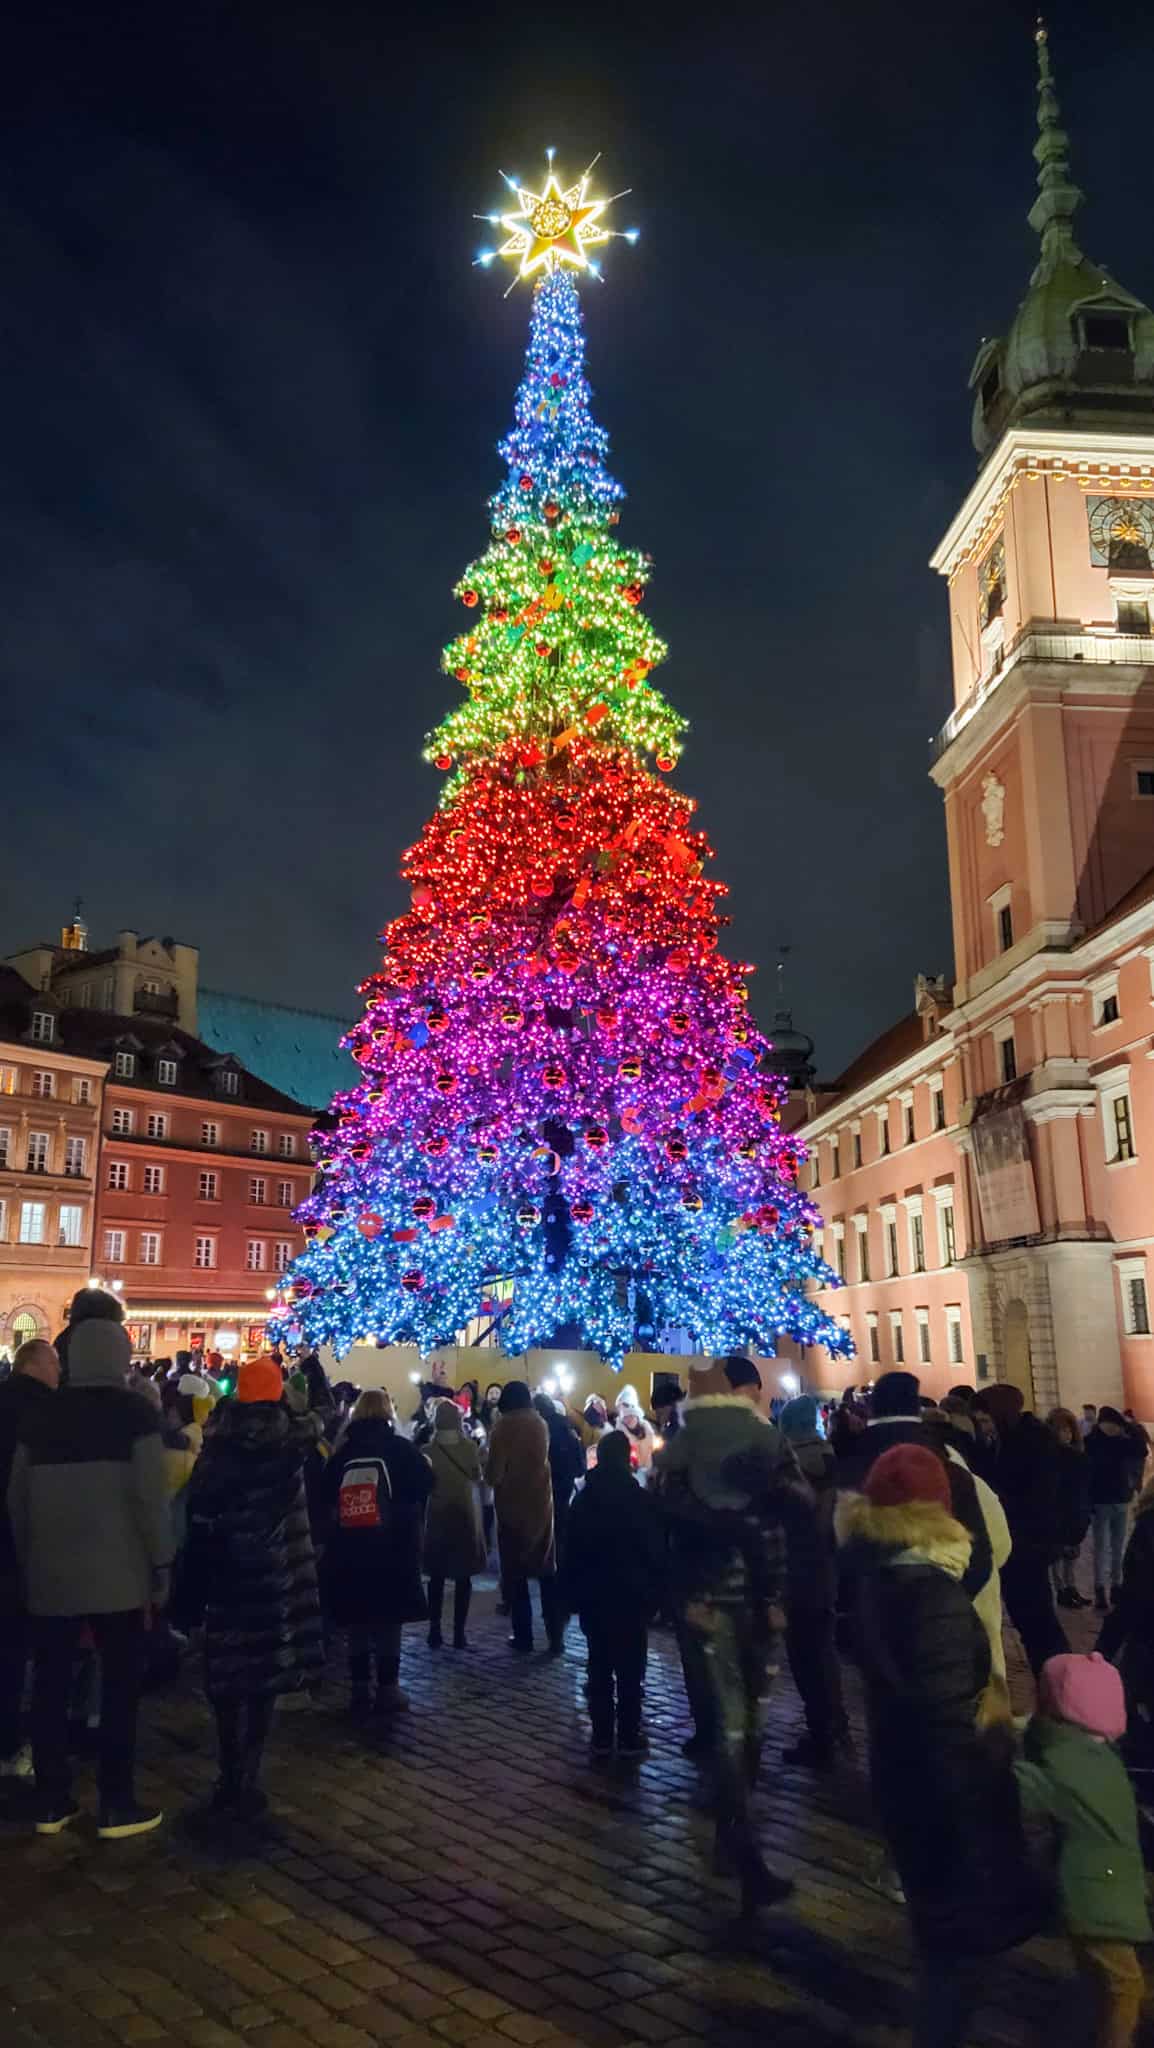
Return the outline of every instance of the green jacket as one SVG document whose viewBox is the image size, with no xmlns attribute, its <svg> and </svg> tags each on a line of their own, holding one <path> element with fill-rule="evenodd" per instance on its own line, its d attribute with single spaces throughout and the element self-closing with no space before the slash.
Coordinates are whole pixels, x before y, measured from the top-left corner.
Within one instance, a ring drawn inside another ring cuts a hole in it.
<svg viewBox="0 0 1154 2048">
<path fill-rule="evenodd" d="M 1085 1939 L 1140 1943 L 1151 1939 L 1134 1795 L 1122 1761 L 1112 1747 L 1072 1725 L 1035 1716 L 1025 1733 L 1025 1759 L 1014 1766 L 1026 1810 L 1049 1816 L 1056 1823 L 1059 1839 L 1058 1880 L 1064 1919 L 1070 1932 Z"/>
</svg>

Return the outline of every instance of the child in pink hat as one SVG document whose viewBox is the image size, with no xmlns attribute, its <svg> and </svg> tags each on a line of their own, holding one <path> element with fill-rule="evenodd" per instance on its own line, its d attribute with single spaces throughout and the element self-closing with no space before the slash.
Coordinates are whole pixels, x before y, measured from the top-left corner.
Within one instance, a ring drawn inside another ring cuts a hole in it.
<svg viewBox="0 0 1154 2048">
<path fill-rule="evenodd" d="M 1127 2048 L 1134 2040 L 1144 1994 L 1144 1978 L 1134 1945 L 1151 1940 L 1134 1796 L 1126 1770 L 1113 1745 L 1126 1731 L 1126 1711 L 1121 1676 L 1102 1656 L 1069 1653 L 1049 1658 L 1040 1673 L 1039 1710 L 1025 1733 L 1025 1760 L 1015 1765 L 1024 1806 L 1053 1820 L 1058 1840 L 1058 1883 L 1062 1911 L 1082 1974 L 1091 1987 L 1096 2009 L 1094 2048 Z"/>
</svg>

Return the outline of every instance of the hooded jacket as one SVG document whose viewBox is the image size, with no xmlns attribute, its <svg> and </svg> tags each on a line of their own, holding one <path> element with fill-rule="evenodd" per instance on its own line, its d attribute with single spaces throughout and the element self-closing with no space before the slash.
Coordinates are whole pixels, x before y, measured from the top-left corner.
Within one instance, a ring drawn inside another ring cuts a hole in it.
<svg viewBox="0 0 1154 2048">
<path fill-rule="evenodd" d="M 709 1394 L 688 1399 L 682 1411 L 682 1428 L 654 1461 L 659 1503 L 669 1529 L 675 1597 L 681 1603 L 702 1596 L 741 1604 L 751 1596 L 772 1602 L 780 1594 L 785 1568 L 785 1544 L 779 1517 L 763 1512 L 777 1480 L 796 1473 L 796 1461 L 777 1430 L 740 1394 Z"/>
<path fill-rule="evenodd" d="M 643 1488 L 629 1470 L 599 1465 L 592 1470 L 570 1511 L 561 1581 L 563 1604 L 581 1618 L 583 1625 L 620 1616 L 648 1622 L 659 1605 L 664 1582 L 666 1558 L 663 1523 L 654 1496 Z"/>
<path fill-rule="evenodd" d="M 1059 1840 L 1058 1877 L 1063 1916 L 1070 1933 L 1083 1940 L 1143 1943 L 1152 1939 L 1134 1795 L 1127 1772 L 1115 1748 L 1073 1725 L 1036 1715 L 1025 1732 L 1025 1758 L 1015 1769 L 1026 1810 L 1047 1816 L 1056 1823 Z"/>
<path fill-rule="evenodd" d="M 467 1579 L 484 1570 L 487 1559 L 480 1508 L 479 1488 L 482 1480 L 482 1462 L 476 1442 L 464 1432 L 462 1415 L 453 1402 L 442 1401 L 437 1413 L 435 1430 L 425 1453 L 431 1468 L 433 1488 L 427 1512 L 424 1543 L 424 1568 L 429 1577 L 456 1580 Z"/>
<path fill-rule="evenodd" d="M 121 1324 L 91 1319 L 73 1329 L 69 1350 L 70 1382 L 29 1414 L 23 1441 L 15 1448 L 8 1491 L 8 1513 L 29 1612 L 35 1616 L 73 1616 L 139 1611 L 151 1605 L 155 1572 L 173 1562 L 173 1532 L 158 1410 L 125 1386 L 131 1355 L 129 1337 Z"/>
<path fill-rule="evenodd" d="M 977 1703 L 991 1673 L 987 1636 L 961 1583 L 972 1546 L 968 1532 L 943 1506 L 927 1501 L 877 1508 L 865 1496 L 850 1496 L 837 1506 L 838 1537 L 858 1547 L 858 1615 L 868 1725 L 871 1784 L 878 1813 L 906 1893 L 914 1936 L 920 1949 L 959 1957 L 995 1954 L 1030 1938 L 1045 1918 L 1045 1898 L 1028 1865 L 1012 1766 L 976 1728 Z"/>
</svg>

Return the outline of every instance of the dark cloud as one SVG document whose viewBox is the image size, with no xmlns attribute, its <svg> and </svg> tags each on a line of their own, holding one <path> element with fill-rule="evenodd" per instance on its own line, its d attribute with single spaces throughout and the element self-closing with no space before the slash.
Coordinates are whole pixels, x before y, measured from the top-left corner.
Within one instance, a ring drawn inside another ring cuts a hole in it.
<svg viewBox="0 0 1154 2048">
<path fill-rule="evenodd" d="M 926 743 L 950 707 L 944 590 L 924 564 L 971 475 L 965 379 L 978 337 L 1005 325 L 1029 273 L 1033 80 L 1029 20 L 988 1 L 937 19 L 896 6 L 660 11 L 395 10 L 344 0 L 187 0 L 173 7 L 45 3 L 9 17 L 1 330 L 0 743 L 9 830 L 0 899 L 6 944 L 52 930 L 79 887 L 99 934 L 129 922 L 199 941 L 214 985 L 344 1010 L 400 897 L 396 862 L 438 794 L 418 758 L 423 732 L 455 698 L 437 660 L 455 622 L 449 590 L 485 538 L 484 508 L 519 369 L 528 306 L 468 263 L 501 166 L 529 169 L 549 141 L 573 161 L 599 148 L 645 239 L 611 255 L 609 284 L 588 301 L 591 371 L 629 500 L 628 535 L 657 557 L 649 609 L 673 652 L 661 680 L 694 724 L 682 768 L 731 886 L 734 949 L 769 968 L 779 939 L 793 940 L 793 996 L 829 1071 L 907 1004 L 912 973 L 949 965 L 944 843 Z M 1137 11 L 1054 24 L 1054 45 L 1077 170 L 1089 193 L 1084 244 L 1134 290 L 1151 295 L 1143 190 L 1131 167 L 1144 124 L 1153 30 Z"/>
</svg>

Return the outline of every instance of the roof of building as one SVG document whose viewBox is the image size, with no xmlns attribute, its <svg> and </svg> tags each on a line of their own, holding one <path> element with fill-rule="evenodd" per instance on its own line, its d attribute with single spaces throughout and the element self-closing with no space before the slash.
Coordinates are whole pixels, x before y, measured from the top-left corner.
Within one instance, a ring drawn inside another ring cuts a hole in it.
<svg viewBox="0 0 1154 2048">
<path fill-rule="evenodd" d="M 843 1095 L 856 1091 L 881 1076 L 890 1068 L 909 1058 L 921 1048 L 925 1041 L 923 1021 L 916 1009 L 891 1025 L 860 1053 L 845 1071 L 831 1085 L 836 1094 Z"/>
<path fill-rule="evenodd" d="M 1046 28 L 1040 22 L 1036 36 L 1038 59 L 1038 137 L 1033 150 L 1038 167 L 1038 194 L 1028 219 L 1041 241 L 1039 259 L 1005 340 L 984 340 L 969 379 L 975 391 L 972 438 L 984 457 L 1010 425 L 1108 427 L 1154 414 L 1154 314 L 1081 252 L 1072 223 L 1084 196 L 1072 180 L 1068 158 L 1068 136 L 1062 128 Z M 1093 341 L 1083 329 L 1084 315 L 1113 316 L 1121 337 L 1115 346 L 1105 332 Z"/>
<path fill-rule="evenodd" d="M 1154 867 L 1150 867 L 1130 888 L 1098 923 L 1087 931 L 1083 938 L 1088 939 L 1106 930 L 1117 920 L 1154 899 Z"/>
<path fill-rule="evenodd" d="M 198 994 L 198 1026 L 203 1039 L 212 1046 L 233 1051 L 249 1071 L 259 1074 L 301 1105 L 316 1109 L 328 1105 L 337 1092 L 355 1086 L 360 1075 L 349 1054 L 341 1049 L 340 1040 L 350 1027 L 350 1020 L 201 987 Z"/>
<path fill-rule="evenodd" d="M 115 1052 L 131 1042 L 144 1056 L 133 1077 L 116 1076 L 116 1086 L 156 1088 L 154 1068 L 158 1058 L 177 1058 L 179 1071 L 173 1094 L 222 1104 L 301 1115 L 307 1113 L 300 1103 L 252 1073 L 231 1051 L 214 1049 L 166 1019 L 66 1007 L 56 1009 L 60 1042 L 68 1052 L 111 1060 Z M 235 1066 L 242 1075 L 239 1095 L 223 1095 L 216 1081 L 223 1066 Z"/>
</svg>

